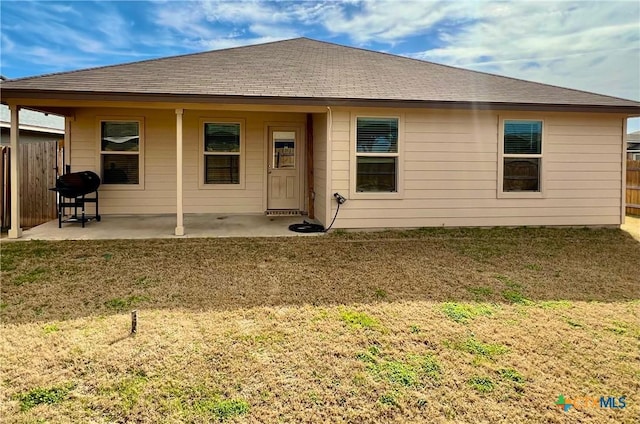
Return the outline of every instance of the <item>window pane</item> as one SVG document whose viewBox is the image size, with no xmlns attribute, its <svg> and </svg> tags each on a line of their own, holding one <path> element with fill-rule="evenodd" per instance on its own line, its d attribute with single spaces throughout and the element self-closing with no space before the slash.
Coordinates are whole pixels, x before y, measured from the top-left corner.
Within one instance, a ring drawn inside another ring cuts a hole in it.
<svg viewBox="0 0 640 424">
<path fill-rule="evenodd" d="M 239 184 L 239 159 L 240 159 L 239 155 L 205 155 L 205 183 L 210 184 Z"/>
<path fill-rule="evenodd" d="M 288 131 L 273 131 L 273 160 L 272 167 L 275 169 L 291 169 L 295 168 L 295 139 L 296 133 Z"/>
<path fill-rule="evenodd" d="M 542 121 L 505 121 L 504 126 L 504 154 L 541 154 L 542 125 Z"/>
<path fill-rule="evenodd" d="M 357 169 L 356 192 L 396 192 L 396 162 L 397 158 L 393 157 L 357 157 Z"/>
<path fill-rule="evenodd" d="M 102 154 L 102 168 L 103 172 L 102 181 L 103 184 L 139 184 L 139 155 L 135 154 Z"/>
<path fill-rule="evenodd" d="M 525 191 L 536 192 L 540 191 L 540 158 L 534 158 L 522 159 L 518 158 L 504 158 L 504 174 L 503 191 L 508 192 L 520 192 Z"/>
<path fill-rule="evenodd" d="M 293 140 L 289 141 L 274 141 L 274 158 L 273 169 L 279 169 L 288 168 L 290 169 L 295 168 L 295 144 Z"/>
<path fill-rule="evenodd" d="M 101 122 L 101 141 L 102 151 L 139 151 L 139 122 Z"/>
<path fill-rule="evenodd" d="M 240 152 L 240 124 L 230 124 L 208 123 L 205 126 L 205 134 L 204 147 L 206 152 Z"/>
<path fill-rule="evenodd" d="M 357 118 L 357 152 L 384 153 L 398 153 L 398 119 L 394 118 Z"/>
</svg>

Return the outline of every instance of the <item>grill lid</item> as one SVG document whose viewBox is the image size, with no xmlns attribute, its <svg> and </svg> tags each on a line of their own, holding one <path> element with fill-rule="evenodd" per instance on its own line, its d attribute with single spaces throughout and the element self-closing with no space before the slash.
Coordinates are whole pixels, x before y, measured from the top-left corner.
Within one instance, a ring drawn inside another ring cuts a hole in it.
<svg viewBox="0 0 640 424">
<path fill-rule="evenodd" d="M 73 198 L 82 196 L 97 190 L 101 182 L 100 177 L 95 173 L 91 171 L 78 172 L 65 174 L 59 177 L 56 182 L 56 186 L 54 190 L 58 192 L 62 197 Z"/>
</svg>

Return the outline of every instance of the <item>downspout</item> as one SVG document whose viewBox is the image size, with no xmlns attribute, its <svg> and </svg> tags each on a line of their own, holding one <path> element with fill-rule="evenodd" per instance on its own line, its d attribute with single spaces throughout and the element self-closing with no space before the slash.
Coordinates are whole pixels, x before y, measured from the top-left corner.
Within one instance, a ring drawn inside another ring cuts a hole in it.
<svg viewBox="0 0 640 424">
<path fill-rule="evenodd" d="M 621 209 L 620 224 L 623 225 L 625 224 L 626 216 L 626 193 L 627 155 L 627 119 L 626 117 L 622 119 L 622 163 L 621 170 L 622 168 L 621 182 Z"/>
<path fill-rule="evenodd" d="M 175 236 L 184 236 L 183 205 L 183 115 L 184 109 L 175 109 L 176 117 L 176 185 L 176 221 Z"/>
<path fill-rule="evenodd" d="M 315 190 L 314 183 L 315 185 L 314 177 L 315 173 L 314 166 L 314 148 L 313 125 L 313 115 L 308 112 L 307 117 L 306 136 L 307 140 L 306 152 L 307 160 L 306 168 L 307 190 L 308 201 L 307 203 L 309 219 L 315 219 Z"/>
<path fill-rule="evenodd" d="M 333 202 L 331 201 L 332 197 L 332 169 L 333 167 L 332 160 L 332 110 L 328 105 L 327 107 L 328 113 L 327 132 L 326 167 L 325 202 L 324 223 L 328 223 L 331 216 Z"/>
</svg>

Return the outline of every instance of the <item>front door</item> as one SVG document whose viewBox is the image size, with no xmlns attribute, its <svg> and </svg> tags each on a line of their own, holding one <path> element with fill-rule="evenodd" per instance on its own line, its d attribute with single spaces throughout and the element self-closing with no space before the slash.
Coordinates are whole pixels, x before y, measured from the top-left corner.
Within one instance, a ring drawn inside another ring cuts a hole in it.
<svg viewBox="0 0 640 424">
<path fill-rule="evenodd" d="M 285 127 L 277 128 L 270 127 L 269 132 L 269 150 L 267 172 L 267 209 L 272 210 L 298 210 L 300 206 L 300 170 L 301 158 L 300 131 L 296 128 Z"/>
</svg>

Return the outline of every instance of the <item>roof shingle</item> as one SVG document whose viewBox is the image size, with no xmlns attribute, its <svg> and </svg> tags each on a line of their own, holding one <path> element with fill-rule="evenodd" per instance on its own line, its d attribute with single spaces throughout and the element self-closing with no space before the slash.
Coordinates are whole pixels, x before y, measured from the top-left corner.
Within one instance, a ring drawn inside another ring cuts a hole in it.
<svg viewBox="0 0 640 424">
<path fill-rule="evenodd" d="M 467 102 L 520 104 L 640 107 L 639 102 L 457 68 L 409 58 L 354 48 L 302 38 L 283 41 L 83 70 L 5 81 L 1 85 L 3 90 L 30 90 L 56 92 L 123 93 L 134 94 L 229 96 L 338 99 L 446 102 Z"/>
</svg>

